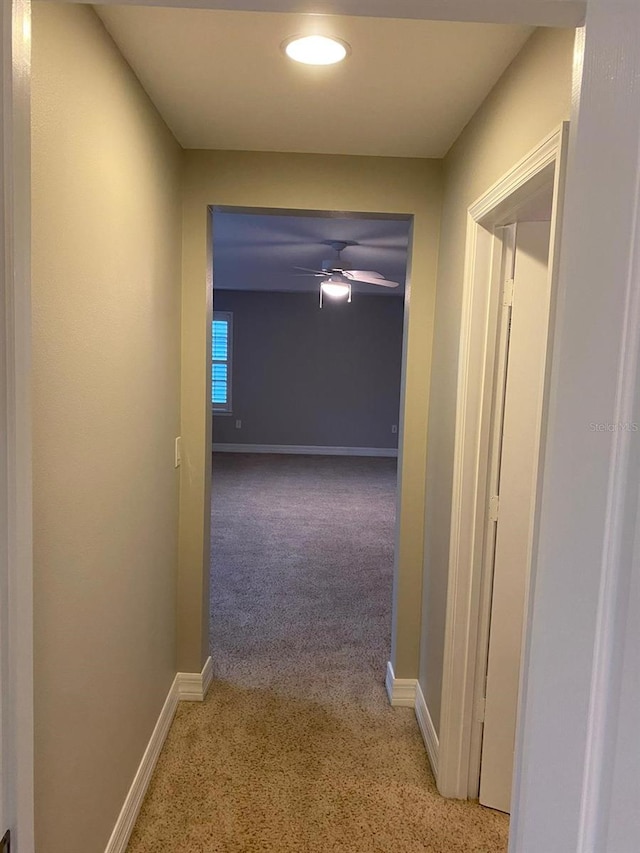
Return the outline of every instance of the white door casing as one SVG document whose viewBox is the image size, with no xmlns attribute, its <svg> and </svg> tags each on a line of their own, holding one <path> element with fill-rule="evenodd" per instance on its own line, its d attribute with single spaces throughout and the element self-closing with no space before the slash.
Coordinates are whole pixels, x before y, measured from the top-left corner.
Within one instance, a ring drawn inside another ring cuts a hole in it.
<svg viewBox="0 0 640 853">
<path fill-rule="evenodd" d="M 553 191 L 550 258 L 552 283 L 556 277 L 568 130 L 568 122 L 558 128 L 469 208 L 458 376 L 458 390 L 454 464 L 454 478 L 440 733 L 438 789 L 444 796 L 464 799 L 478 796 L 479 751 L 481 737 L 477 704 L 480 687 L 484 690 L 487 632 L 483 606 L 489 607 L 485 592 L 487 586 L 482 570 L 486 557 L 485 525 L 488 515 L 493 399 L 498 342 L 501 261 L 501 237 L 495 229 L 509 223 L 520 206 L 538 196 L 542 189 L 552 183 Z"/>
<path fill-rule="evenodd" d="M 486 698 L 480 784 L 480 803 L 508 813 L 510 808 L 523 631 L 532 547 L 545 376 L 551 289 L 548 261 L 551 222 L 518 222 L 513 285 L 503 418 L 498 427 L 502 432 L 498 494 L 491 617 L 486 685 Z"/>
</svg>

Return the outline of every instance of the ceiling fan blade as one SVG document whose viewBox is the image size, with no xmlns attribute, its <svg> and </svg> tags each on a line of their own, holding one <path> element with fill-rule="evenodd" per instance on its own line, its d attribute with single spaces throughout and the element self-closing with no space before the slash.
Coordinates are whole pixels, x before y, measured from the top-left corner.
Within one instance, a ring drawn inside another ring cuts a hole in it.
<svg viewBox="0 0 640 853">
<path fill-rule="evenodd" d="M 327 271 L 323 270 L 306 268 L 295 266 L 291 269 L 297 270 L 301 272 L 310 273 L 320 275 L 328 275 Z"/>
<path fill-rule="evenodd" d="M 372 271 L 352 270 L 348 270 L 343 272 L 346 278 L 355 283 L 362 283 L 392 288 L 400 286 L 398 282 L 391 281 L 386 279 L 379 273 Z"/>
<path fill-rule="evenodd" d="M 344 274 L 349 277 L 361 279 L 363 278 L 380 279 L 384 279 L 384 277 L 381 273 L 369 270 L 343 270 Z"/>
<path fill-rule="evenodd" d="M 356 283 L 362 283 L 370 285 L 386 287 L 387 288 L 396 288 L 400 286 L 400 283 L 392 281 L 386 279 L 370 280 L 354 279 L 353 282 Z"/>
</svg>

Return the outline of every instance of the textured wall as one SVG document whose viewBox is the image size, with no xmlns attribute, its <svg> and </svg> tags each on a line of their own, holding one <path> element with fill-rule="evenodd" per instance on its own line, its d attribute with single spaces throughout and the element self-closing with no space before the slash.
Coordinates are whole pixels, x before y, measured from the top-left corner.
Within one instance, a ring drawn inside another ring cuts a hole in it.
<svg viewBox="0 0 640 853">
<path fill-rule="evenodd" d="M 179 430 L 180 286 L 180 150 L 91 9 L 82 5 L 33 4 L 33 322 L 35 609 L 36 842 L 41 853 L 102 853 L 175 675 L 178 472 L 173 469 L 173 441 Z"/>
<path fill-rule="evenodd" d="M 413 240 L 406 298 L 404 345 L 405 396 L 401 401 L 400 429 L 404 424 L 403 451 L 399 474 L 401 518 L 396 556 L 396 606 L 392 654 L 398 677 L 417 677 L 424 536 L 424 503 L 427 425 L 437 251 L 441 197 L 441 162 L 398 158 L 210 151 L 187 151 L 185 155 L 183 254 L 182 349 L 182 427 L 184 463 L 181 485 L 179 603 L 179 668 L 194 671 L 202 665 L 208 647 L 208 518 L 209 514 L 211 411 L 208 389 L 212 264 L 207 236 L 212 222 L 208 206 L 324 211 L 413 215 Z"/>
<path fill-rule="evenodd" d="M 214 416 L 214 442 L 231 443 L 397 448 L 397 434 L 392 434 L 391 425 L 398 425 L 404 298 L 355 295 L 351 304 L 327 301 L 320 311 L 317 293 L 263 293 L 244 291 L 214 290 L 214 310 L 233 311 L 233 416 Z M 242 419 L 241 430 L 235 428 L 235 419 Z"/>
<path fill-rule="evenodd" d="M 439 729 L 448 571 L 459 335 L 461 317 L 467 209 L 474 201 L 564 120 L 569 119 L 574 31 L 542 29 L 534 33 L 470 122 L 445 159 L 445 180 L 438 273 L 432 384 L 429 419 L 425 564 L 425 580 L 423 586 L 423 623 L 421 643 L 420 683 L 435 726 Z"/>
</svg>

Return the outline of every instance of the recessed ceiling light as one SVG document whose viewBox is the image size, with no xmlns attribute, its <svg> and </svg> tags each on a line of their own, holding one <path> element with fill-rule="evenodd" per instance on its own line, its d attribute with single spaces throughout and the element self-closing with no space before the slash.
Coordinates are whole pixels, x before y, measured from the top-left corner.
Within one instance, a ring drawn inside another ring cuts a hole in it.
<svg viewBox="0 0 640 853">
<path fill-rule="evenodd" d="M 302 36 L 296 36 L 284 41 L 283 48 L 288 57 L 298 62 L 310 65 L 328 65 L 335 64 L 345 59 L 350 51 L 350 46 L 342 40 L 319 35 Z"/>
</svg>

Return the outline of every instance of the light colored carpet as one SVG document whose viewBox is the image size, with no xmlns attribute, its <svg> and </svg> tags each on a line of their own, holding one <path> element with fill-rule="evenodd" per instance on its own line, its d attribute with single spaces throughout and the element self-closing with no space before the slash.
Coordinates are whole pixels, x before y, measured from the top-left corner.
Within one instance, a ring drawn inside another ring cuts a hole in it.
<svg viewBox="0 0 640 853">
<path fill-rule="evenodd" d="M 132 853 L 323 853 L 498 853 L 507 849 L 508 819 L 477 804 L 443 800 L 437 793 L 412 709 L 390 709 L 383 684 L 389 646 L 396 477 L 394 460 L 232 455 L 217 455 L 214 460 L 213 553 L 211 608 L 215 680 L 204 704 L 181 703 L 128 849 Z"/>
</svg>

